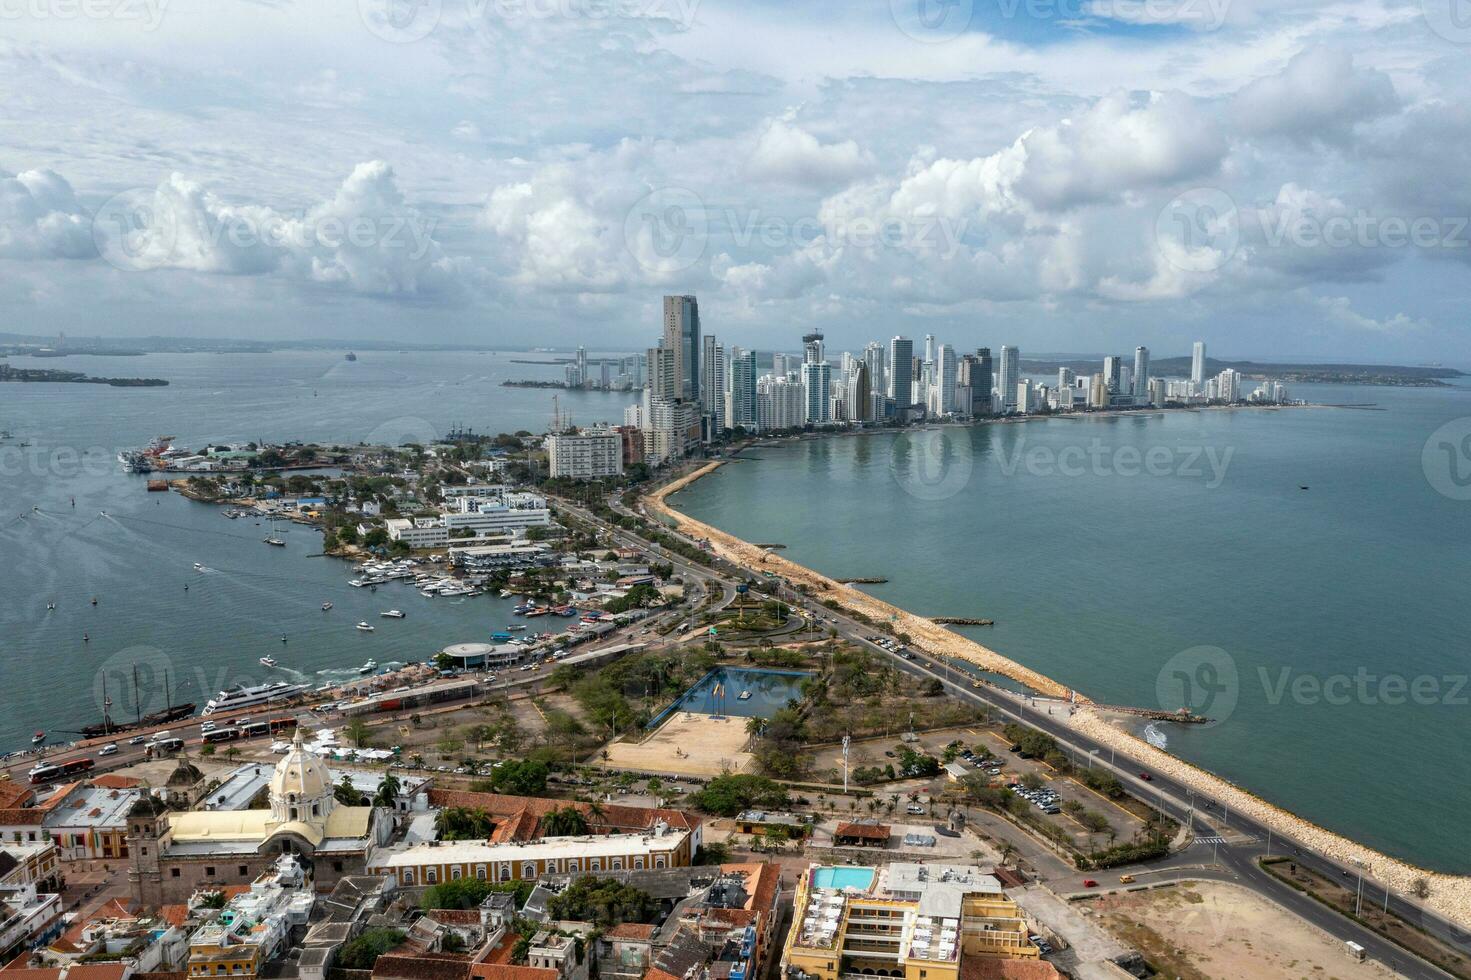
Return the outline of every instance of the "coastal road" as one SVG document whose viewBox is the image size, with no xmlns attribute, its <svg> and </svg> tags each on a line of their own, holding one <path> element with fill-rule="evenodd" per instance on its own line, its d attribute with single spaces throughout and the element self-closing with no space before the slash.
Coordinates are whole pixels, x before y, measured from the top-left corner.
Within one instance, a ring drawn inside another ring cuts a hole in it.
<svg viewBox="0 0 1471 980">
<path fill-rule="evenodd" d="M 911 660 L 865 639 L 873 630 L 839 612 L 820 606 L 794 590 L 784 589 L 790 601 L 808 613 L 827 620 L 844 639 L 885 655 L 913 676 L 939 679 L 951 694 L 1047 733 L 1081 765 L 1085 760 L 1112 770 L 1134 796 L 1147 801 L 1175 819 L 1207 830 L 1196 837 L 1219 836 L 1241 842 L 1215 845 L 1215 858 L 1242 884 L 1295 913 L 1336 938 L 1358 942 L 1373 958 L 1407 977 L 1443 978 L 1450 975 L 1270 876 L 1256 864 L 1258 858 L 1267 855 L 1268 837 L 1272 833 L 1274 855 L 1291 854 L 1294 861 L 1331 879 L 1357 881 L 1360 869 L 1341 864 L 1295 841 L 1285 841 L 1262 824 L 1166 776 L 1151 774 L 1149 780 L 1139 778 L 1146 766 L 1073 730 L 1062 715 L 1050 715 L 1025 697 L 992 686 L 972 687 L 972 675 L 916 650 Z M 1382 905 L 1387 900 L 1390 909 L 1456 949 L 1471 955 L 1471 934 L 1415 903 L 1366 878 L 1363 887 L 1366 902 Z M 713 565 L 702 572 L 738 581 L 761 575 L 711 554 Z M 626 531 L 609 526 L 581 508 L 575 508 L 583 518 L 621 539 L 664 554 L 669 561 L 678 559 Z M 665 525 L 666 531 L 699 548 L 701 543 Z M 631 514 L 615 497 L 608 504 L 626 516 L 649 516 Z M 1189 863 L 1201 863 L 1197 854 L 1190 854 Z M 1066 712 L 1066 706 L 1053 703 L 1050 707 Z M 1115 876 L 1129 869 L 1110 869 Z"/>
</svg>

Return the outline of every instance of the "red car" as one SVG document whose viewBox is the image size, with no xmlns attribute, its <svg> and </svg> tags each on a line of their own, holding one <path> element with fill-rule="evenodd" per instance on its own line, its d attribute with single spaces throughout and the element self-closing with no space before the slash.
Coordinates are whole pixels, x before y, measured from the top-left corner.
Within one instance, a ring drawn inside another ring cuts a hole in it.
<svg viewBox="0 0 1471 980">
<path fill-rule="evenodd" d="M 1098 886 L 1098 882 L 1093 879 L 1084 879 L 1082 883 L 1084 888 L 1093 888 Z"/>
<path fill-rule="evenodd" d="M 1139 778 L 1145 781 L 1152 781 L 1152 776 L 1146 772 L 1139 772 Z"/>
</svg>

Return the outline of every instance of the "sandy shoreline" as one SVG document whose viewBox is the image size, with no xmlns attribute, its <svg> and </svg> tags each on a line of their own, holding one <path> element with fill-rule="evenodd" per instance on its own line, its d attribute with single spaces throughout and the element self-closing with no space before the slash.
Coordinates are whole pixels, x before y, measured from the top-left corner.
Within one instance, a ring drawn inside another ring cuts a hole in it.
<svg viewBox="0 0 1471 980">
<path fill-rule="evenodd" d="M 1423 870 L 1320 827 L 1259 798 L 1216 775 L 1181 760 L 1112 725 L 1088 705 L 1089 699 L 1064 685 L 936 623 L 830 579 L 810 569 L 733 536 L 668 506 L 667 498 L 719 468 L 725 461 L 715 461 L 663 486 L 644 498 L 651 510 L 669 519 L 684 533 L 707 540 L 718 553 L 734 563 L 783 576 L 795 584 L 805 584 L 818 601 L 831 599 L 878 622 L 890 621 L 896 633 L 906 633 L 926 651 L 963 660 L 1022 683 L 1040 693 L 1061 698 L 1073 697 L 1082 706 L 1067 722 L 1079 732 L 1144 762 L 1151 768 L 1227 804 L 1233 812 L 1244 813 L 1280 834 L 1303 843 L 1343 863 L 1361 863 L 1370 877 L 1387 884 L 1402 896 L 1411 894 L 1415 881 L 1424 879 L 1431 891 L 1424 905 L 1463 926 L 1471 927 L 1471 878 Z"/>
</svg>

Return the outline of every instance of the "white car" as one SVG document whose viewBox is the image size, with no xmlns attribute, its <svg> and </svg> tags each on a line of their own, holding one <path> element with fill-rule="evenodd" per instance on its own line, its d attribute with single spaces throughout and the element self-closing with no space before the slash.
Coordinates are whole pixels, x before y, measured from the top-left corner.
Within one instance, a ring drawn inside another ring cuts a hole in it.
<svg viewBox="0 0 1471 980">
<path fill-rule="evenodd" d="M 143 744 L 148 740 L 147 736 L 139 735 L 133 737 L 128 740 L 128 745 L 138 745 Z"/>
<path fill-rule="evenodd" d="M 200 726 L 200 731 L 203 733 L 214 731 L 217 727 L 215 723 L 211 721 L 205 721 Z"/>
<path fill-rule="evenodd" d="M 116 743 L 109 743 L 103 746 L 102 746 L 98 753 L 99 757 L 103 757 L 118 754 L 119 748 Z"/>
</svg>

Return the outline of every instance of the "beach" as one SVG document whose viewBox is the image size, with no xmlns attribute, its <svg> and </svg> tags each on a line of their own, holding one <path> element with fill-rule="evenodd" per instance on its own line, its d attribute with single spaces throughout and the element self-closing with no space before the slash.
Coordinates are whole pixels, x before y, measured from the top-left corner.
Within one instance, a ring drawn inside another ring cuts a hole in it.
<svg viewBox="0 0 1471 980">
<path fill-rule="evenodd" d="M 720 556 L 748 568 L 781 575 L 822 603 L 831 600 L 874 621 L 891 623 L 896 633 L 908 633 L 913 644 L 933 655 L 956 658 L 1022 683 L 1039 694 L 1073 701 L 1079 707 L 1067 721 L 1074 729 L 1228 805 L 1233 812 L 1246 814 L 1285 837 L 1295 840 L 1340 862 L 1362 866 L 1366 873 L 1404 895 L 1413 894 L 1417 880 L 1427 883 L 1430 892 L 1423 905 L 1464 926 L 1471 927 L 1471 878 L 1429 871 L 1384 854 L 1303 819 L 1210 772 L 1153 747 L 1131 733 L 1108 723 L 1100 712 L 1090 708 L 1088 696 L 942 626 L 827 577 L 694 518 L 670 506 L 668 498 L 719 468 L 724 461 L 714 461 L 661 487 L 644 498 L 651 513 L 664 517 L 687 535 L 706 540 Z"/>
</svg>

